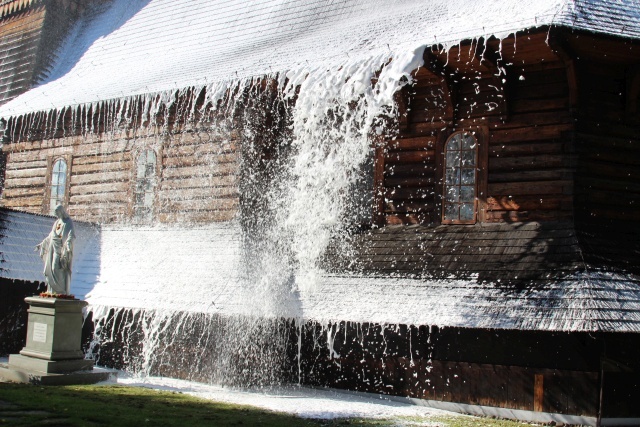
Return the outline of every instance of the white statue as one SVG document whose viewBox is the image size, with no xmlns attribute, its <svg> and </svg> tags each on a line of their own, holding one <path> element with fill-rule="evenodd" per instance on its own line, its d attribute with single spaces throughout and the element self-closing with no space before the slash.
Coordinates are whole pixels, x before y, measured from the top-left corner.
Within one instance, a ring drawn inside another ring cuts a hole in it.
<svg viewBox="0 0 640 427">
<path fill-rule="evenodd" d="M 40 256 L 44 262 L 44 274 L 47 286 L 47 292 L 52 293 L 68 295 L 70 293 L 71 271 L 73 252 L 73 245 L 75 237 L 73 222 L 62 205 L 58 205 L 55 210 L 55 215 L 58 219 L 55 222 L 50 233 L 36 248 L 39 252 Z"/>
</svg>

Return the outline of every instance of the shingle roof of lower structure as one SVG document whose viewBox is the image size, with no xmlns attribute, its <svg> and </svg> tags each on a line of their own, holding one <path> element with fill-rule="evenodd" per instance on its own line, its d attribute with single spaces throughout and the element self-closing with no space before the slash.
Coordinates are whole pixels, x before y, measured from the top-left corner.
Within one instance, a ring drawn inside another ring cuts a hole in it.
<svg viewBox="0 0 640 427">
<path fill-rule="evenodd" d="M 368 321 L 354 306 L 374 307 L 379 321 L 390 323 L 412 322 L 450 326 L 516 329 L 640 332 L 640 277 L 613 264 L 594 264 L 585 259 L 572 221 L 561 222 L 438 226 L 394 226 L 364 232 L 356 235 L 346 244 L 336 245 L 326 258 L 326 266 L 333 274 L 325 279 L 333 289 L 331 293 L 318 297 L 311 292 L 305 310 L 314 316 L 333 315 L 335 319 Z"/>
<path fill-rule="evenodd" d="M 205 87 L 211 83 L 318 68 L 326 69 L 371 60 L 374 68 L 389 59 L 423 46 L 438 44 L 450 45 L 465 39 L 495 35 L 501 37 L 519 30 L 549 25 L 558 25 L 632 38 L 640 38 L 640 7 L 637 2 L 623 2 L 611 0 L 540 0 L 535 2 L 518 0 L 443 0 L 390 2 L 385 0 L 295 1 L 263 0 L 259 2 L 236 0 L 116 0 L 100 5 L 79 22 L 60 51 L 48 77 L 42 84 L 0 109 L 0 116 L 5 117 L 152 93 L 163 93 L 190 87 Z"/>
<path fill-rule="evenodd" d="M 391 274 L 407 277 L 442 278 L 463 278 L 474 277 L 478 279 L 514 283 L 522 281 L 558 279 L 586 269 L 573 223 L 568 221 L 561 222 L 470 225 L 445 225 L 437 227 L 417 226 L 391 226 L 354 235 L 347 244 L 335 248 L 331 263 L 337 271 L 344 268 L 370 275 Z M 342 252 L 350 256 L 341 256 Z"/>
</svg>

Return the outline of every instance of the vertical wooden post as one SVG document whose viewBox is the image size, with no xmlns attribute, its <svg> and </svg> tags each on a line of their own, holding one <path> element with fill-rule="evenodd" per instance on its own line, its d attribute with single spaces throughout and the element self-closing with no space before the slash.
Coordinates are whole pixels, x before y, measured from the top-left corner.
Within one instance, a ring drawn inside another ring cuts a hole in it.
<svg viewBox="0 0 640 427">
<path fill-rule="evenodd" d="M 543 411 L 544 385 L 543 387 L 543 374 L 535 374 L 534 387 L 534 411 L 541 412 Z"/>
</svg>

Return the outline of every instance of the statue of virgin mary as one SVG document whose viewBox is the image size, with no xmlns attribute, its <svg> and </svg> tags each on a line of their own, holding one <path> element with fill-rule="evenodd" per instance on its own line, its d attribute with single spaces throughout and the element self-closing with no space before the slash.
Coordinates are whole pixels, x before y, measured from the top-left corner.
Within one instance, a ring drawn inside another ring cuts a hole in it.
<svg viewBox="0 0 640 427">
<path fill-rule="evenodd" d="M 39 251 L 40 256 L 44 262 L 44 274 L 47 286 L 47 292 L 68 295 L 70 292 L 71 274 L 71 270 L 73 254 L 73 245 L 75 237 L 73 222 L 62 205 L 58 205 L 55 210 L 55 215 L 58 219 L 55 222 L 50 233 L 35 249 Z"/>
</svg>

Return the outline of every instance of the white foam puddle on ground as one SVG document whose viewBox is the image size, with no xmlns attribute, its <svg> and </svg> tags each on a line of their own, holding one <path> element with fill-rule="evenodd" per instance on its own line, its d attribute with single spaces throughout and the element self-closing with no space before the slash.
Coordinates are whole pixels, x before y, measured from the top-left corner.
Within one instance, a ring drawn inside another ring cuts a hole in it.
<svg viewBox="0 0 640 427">
<path fill-rule="evenodd" d="M 397 417 L 414 417 L 423 420 L 428 425 L 428 421 L 434 417 L 451 416 L 463 416 L 449 412 L 388 399 L 383 396 L 295 386 L 273 388 L 268 390 L 243 390 L 168 378 L 152 377 L 141 378 L 127 376 L 120 371 L 117 381 L 118 384 L 178 392 L 216 401 L 253 406 L 273 411 L 290 413 L 303 418 L 328 419 L 339 418 L 380 418 L 389 419 Z"/>
</svg>

